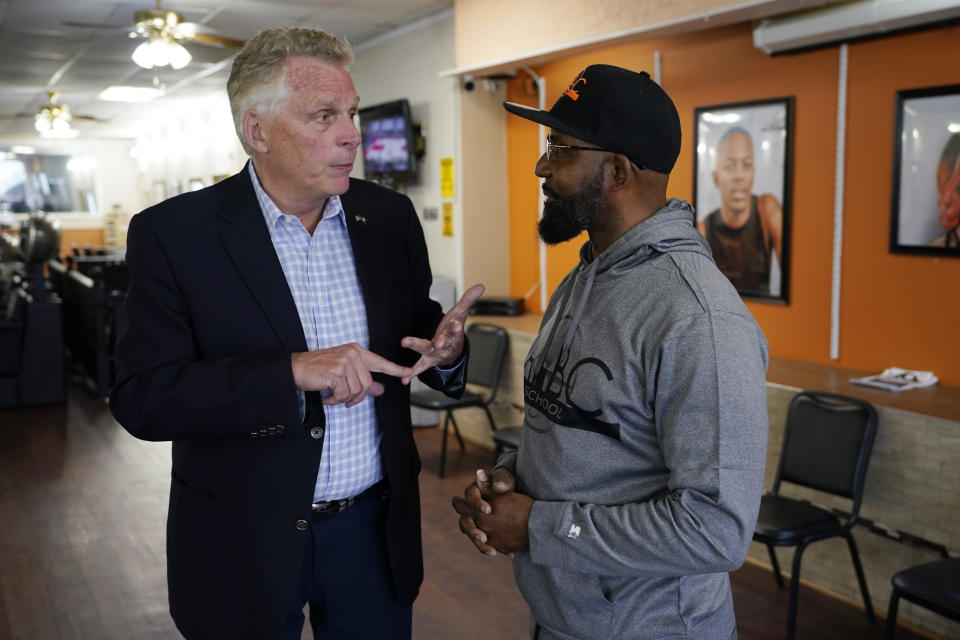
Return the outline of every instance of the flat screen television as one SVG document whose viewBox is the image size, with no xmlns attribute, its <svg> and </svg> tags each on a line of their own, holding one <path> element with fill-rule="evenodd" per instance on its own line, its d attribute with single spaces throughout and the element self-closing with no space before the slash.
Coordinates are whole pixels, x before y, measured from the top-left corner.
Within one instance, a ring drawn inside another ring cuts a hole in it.
<svg viewBox="0 0 960 640">
<path fill-rule="evenodd" d="M 406 98 L 359 109 L 359 116 L 365 179 L 387 184 L 409 184 L 417 181 L 417 163 L 415 126 L 411 119 L 409 105 Z"/>
</svg>

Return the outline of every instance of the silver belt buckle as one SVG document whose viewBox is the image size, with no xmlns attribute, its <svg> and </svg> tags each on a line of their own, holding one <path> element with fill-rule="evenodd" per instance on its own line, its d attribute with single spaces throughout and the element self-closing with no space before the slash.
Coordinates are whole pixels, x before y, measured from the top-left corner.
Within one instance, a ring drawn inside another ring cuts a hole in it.
<svg viewBox="0 0 960 640">
<path fill-rule="evenodd" d="M 384 480 L 381 480 L 376 483 L 359 494 L 350 498 L 314 503 L 311 508 L 314 515 L 326 517 L 340 513 L 350 507 L 360 498 L 366 496 L 374 496 L 380 499 L 385 499 L 391 495 L 389 488 Z"/>
<path fill-rule="evenodd" d="M 344 499 L 317 503 L 312 504 L 312 511 L 315 515 L 324 516 L 330 516 L 340 513 L 345 510 L 355 502 L 355 498 Z"/>
</svg>

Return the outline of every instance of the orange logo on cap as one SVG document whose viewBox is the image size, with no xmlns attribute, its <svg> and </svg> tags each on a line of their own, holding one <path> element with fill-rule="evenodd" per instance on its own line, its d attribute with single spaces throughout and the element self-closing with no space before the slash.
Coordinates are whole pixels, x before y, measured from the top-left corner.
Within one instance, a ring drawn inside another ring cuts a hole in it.
<svg viewBox="0 0 960 640">
<path fill-rule="evenodd" d="M 575 87 L 581 82 L 587 85 L 587 81 L 585 78 L 578 76 L 569 86 L 563 93 L 570 98 L 575 101 L 579 99 L 579 94 Z"/>
</svg>

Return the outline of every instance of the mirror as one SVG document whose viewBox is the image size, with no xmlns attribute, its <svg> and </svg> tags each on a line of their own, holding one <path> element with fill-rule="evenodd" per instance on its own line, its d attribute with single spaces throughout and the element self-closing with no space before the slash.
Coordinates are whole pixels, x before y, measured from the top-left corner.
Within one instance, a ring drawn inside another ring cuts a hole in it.
<svg viewBox="0 0 960 640">
<path fill-rule="evenodd" d="M 35 153 L 17 153 L 10 151 L 0 151 L 0 209 L 16 212 L 26 212 L 41 210 L 49 212 L 82 211 L 96 212 L 96 200 L 90 196 L 94 193 L 93 174 L 89 162 L 66 155 Z"/>
</svg>

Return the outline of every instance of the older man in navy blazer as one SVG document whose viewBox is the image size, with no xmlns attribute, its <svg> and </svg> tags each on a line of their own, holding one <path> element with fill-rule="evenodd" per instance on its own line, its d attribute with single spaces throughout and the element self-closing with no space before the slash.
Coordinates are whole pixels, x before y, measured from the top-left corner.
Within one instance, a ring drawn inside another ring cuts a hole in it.
<svg viewBox="0 0 960 640">
<path fill-rule="evenodd" d="M 131 276 L 116 353 L 118 379 L 110 400 L 113 413 L 130 434 L 146 440 L 173 441 L 167 552 L 170 611 L 178 627 L 187 638 L 300 638 L 307 601 L 315 638 L 410 638 L 411 606 L 423 577 L 417 478 L 420 464 L 410 426 L 408 384 L 413 375 L 453 396 L 462 392 L 467 360 L 462 320 L 483 286 L 473 286 L 446 316 L 427 294 L 432 280 L 423 235 L 410 200 L 387 189 L 349 177 L 361 138 L 354 123 L 359 98 L 346 68 L 353 55 L 347 43 L 322 31 L 297 28 L 268 29 L 249 41 L 234 62 L 227 88 L 238 134 L 252 159 L 238 174 L 201 191 L 174 197 L 135 216 L 129 226 L 127 256 Z"/>
</svg>

